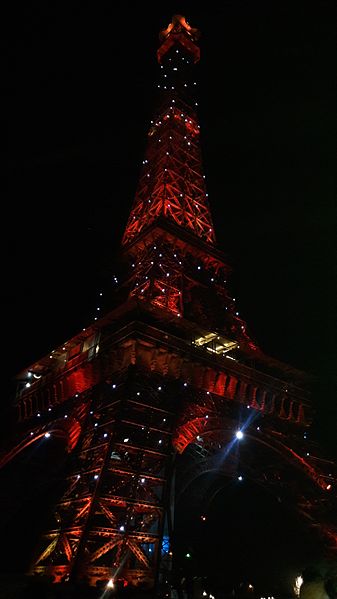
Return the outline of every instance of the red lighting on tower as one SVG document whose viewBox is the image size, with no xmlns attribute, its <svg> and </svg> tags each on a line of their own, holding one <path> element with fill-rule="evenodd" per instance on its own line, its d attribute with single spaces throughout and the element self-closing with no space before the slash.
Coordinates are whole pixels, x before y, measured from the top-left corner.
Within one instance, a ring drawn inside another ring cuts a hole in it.
<svg viewBox="0 0 337 599">
<path fill-rule="evenodd" d="M 337 547 L 337 527 L 322 523 L 333 510 L 326 507 L 333 496 L 331 480 L 313 458 L 306 432 L 312 420 L 307 378 L 303 373 L 264 354 L 250 338 L 226 283 L 231 270 L 216 244 L 202 164 L 198 118 L 196 64 L 199 60 L 198 33 L 180 14 L 160 33 L 158 95 L 158 107 L 149 128 L 147 147 L 135 198 L 122 240 L 121 281 L 115 288 L 112 305 L 85 329 L 18 375 L 17 409 L 21 435 L 0 458 L 3 467 L 31 444 L 50 445 L 55 437 L 63 440 L 70 459 L 64 477 L 64 492 L 55 506 L 55 521 L 44 535 L 31 572 L 49 576 L 56 582 L 72 580 L 113 589 L 118 584 L 150 590 L 157 584 L 159 594 L 171 576 L 173 555 L 171 546 L 173 478 L 177 489 L 184 489 L 191 479 L 179 472 L 179 456 L 189 447 L 196 476 L 215 469 L 219 452 L 223 455 L 240 438 L 240 469 L 228 457 L 226 474 L 244 485 L 250 478 L 288 500 Z M 256 419 L 263 418 L 263 426 L 256 426 Z"/>
</svg>

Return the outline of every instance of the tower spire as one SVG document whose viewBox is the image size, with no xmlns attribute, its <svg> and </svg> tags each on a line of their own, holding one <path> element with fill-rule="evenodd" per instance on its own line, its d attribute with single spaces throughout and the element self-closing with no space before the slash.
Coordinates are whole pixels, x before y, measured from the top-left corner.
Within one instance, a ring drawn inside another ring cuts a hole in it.
<svg viewBox="0 0 337 599">
<path fill-rule="evenodd" d="M 156 308 L 168 312 L 172 315 L 198 321 L 206 327 L 224 330 L 229 337 L 237 339 L 235 345 L 242 342 L 252 343 L 245 332 L 245 323 L 239 318 L 234 301 L 227 293 L 226 281 L 230 270 L 223 254 L 215 247 L 215 236 L 203 171 L 200 143 L 200 129 L 197 117 L 196 80 L 195 69 L 200 56 L 200 50 L 196 43 L 199 37 L 199 31 L 191 27 L 181 15 L 175 15 L 167 28 L 160 32 L 161 44 L 157 52 L 160 74 L 158 85 L 158 108 L 148 132 L 148 142 L 135 198 L 122 241 L 126 253 L 131 260 L 130 292 L 129 297 L 142 301 L 145 310 Z M 214 289 L 210 294 L 209 285 Z"/>
<path fill-rule="evenodd" d="M 160 33 L 161 44 L 157 53 L 160 70 L 158 85 L 158 108 L 149 128 L 146 152 L 135 198 L 122 241 L 125 246 L 134 242 L 137 237 L 160 220 L 163 227 L 166 221 L 179 227 L 208 243 L 214 245 L 215 239 L 213 224 L 208 203 L 200 149 L 200 131 L 196 111 L 197 104 L 196 97 L 197 83 L 195 73 L 195 63 L 199 61 L 200 51 L 196 43 L 199 36 L 198 30 L 191 27 L 181 15 L 175 15 L 167 28 Z"/>
</svg>

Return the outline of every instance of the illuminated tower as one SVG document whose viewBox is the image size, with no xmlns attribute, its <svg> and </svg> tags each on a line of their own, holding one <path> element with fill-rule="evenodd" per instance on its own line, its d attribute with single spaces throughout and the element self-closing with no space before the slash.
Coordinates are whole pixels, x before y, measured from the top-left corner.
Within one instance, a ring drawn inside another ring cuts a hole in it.
<svg viewBox="0 0 337 599">
<path fill-rule="evenodd" d="M 198 32 L 177 14 L 168 28 L 160 33 L 158 107 L 148 133 L 148 143 L 136 194 L 122 241 L 123 256 L 110 305 L 92 324 L 20 374 L 17 402 L 21 439 L 1 458 L 4 465 L 29 445 L 56 436 L 64 439 L 69 456 L 63 493 L 54 509 L 55 521 L 43 538 L 31 571 L 51 575 L 54 581 L 68 580 L 107 584 L 120 584 L 161 589 L 170 584 L 172 549 L 174 478 L 178 486 L 189 482 L 188 474 L 219 468 L 218 454 L 226 448 L 227 459 L 220 465 L 227 476 L 252 478 L 290 501 L 336 547 L 336 532 L 324 515 L 333 500 L 332 466 L 316 457 L 306 433 L 312 419 L 305 374 L 264 354 L 250 338 L 226 283 L 231 270 L 216 245 L 200 151 L 200 130 L 197 118 L 196 64 L 199 60 Z M 241 454 L 240 470 L 230 455 L 232 445 L 241 441 L 235 434 L 239 427 L 246 438 Z M 190 457 L 189 470 L 179 474 L 179 456 L 189 447 Z"/>
</svg>

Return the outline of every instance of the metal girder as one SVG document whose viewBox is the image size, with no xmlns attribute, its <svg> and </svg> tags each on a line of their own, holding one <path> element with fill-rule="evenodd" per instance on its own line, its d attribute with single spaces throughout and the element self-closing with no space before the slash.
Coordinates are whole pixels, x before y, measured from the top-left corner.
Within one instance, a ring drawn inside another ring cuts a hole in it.
<svg viewBox="0 0 337 599">
<path fill-rule="evenodd" d="M 72 556 L 72 549 L 67 536 L 65 533 L 63 533 L 60 538 L 61 541 L 64 548 L 64 551 L 68 560 L 69 564 L 71 562 Z"/>
<path fill-rule="evenodd" d="M 57 535 L 47 547 L 40 555 L 36 561 L 34 565 L 38 565 L 41 561 L 43 561 L 50 556 L 49 555 L 53 552 L 56 547 L 60 537 Z"/>
<path fill-rule="evenodd" d="M 76 521 L 80 520 L 82 516 L 83 516 L 88 512 L 90 505 L 91 502 L 90 499 L 86 501 L 85 505 L 81 508 L 77 514 L 74 519 L 74 521 Z"/>
<path fill-rule="evenodd" d="M 150 568 L 149 560 L 139 546 L 134 541 L 129 538 L 128 538 L 126 542 L 126 544 L 140 562 L 144 564 L 146 568 Z"/>
<path fill-rule="evenodd" d="M 103 499 L 102 498 L 99 502 L 99 506 L 102 510 L 105 515 L 113 526 L 114 528 L 116 525 L 116 516 L 112 514 L 110 510 L 106 507 Z"/>
<path fill-rule="evenodd" d="M 90 562 L 94 562 L 95 561 L 112 549 L 117 545 L 122 542 L 123 539 L 120 535 L 115 538 L 109 542 L 104 544 L 103 546 L 98 549 L 92 554 L 90 558 Z"/>
</svg>

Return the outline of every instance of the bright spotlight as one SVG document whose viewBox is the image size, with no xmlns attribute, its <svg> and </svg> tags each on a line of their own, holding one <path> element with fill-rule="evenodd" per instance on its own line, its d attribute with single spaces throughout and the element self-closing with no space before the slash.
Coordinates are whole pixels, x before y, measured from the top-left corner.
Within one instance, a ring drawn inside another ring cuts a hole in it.
<svg viewBox="0 0 337 599">
<path fill-rule="evenodd" d="M 240 475 L 236 478 L 238 478 L 238 482 L 239 480 L 240 482 L 244 480 L 243 479 L 242 475 Z"/>
<path fill-rule="evenodd" d="M 236 433 L 236 438 L 239 440 L 241 440 L 243 437 L 244 436 L 242 431 L 240 430 L 239 429 Z"/>
<path fill-rule="evenodd" d="M 107 583 L 106 587 L 109 588 L 114 588 L 115 584 L 114 586 L 114 582 L 113 579 L 110 579 Z"/>
<path fill-rule="evenodd" d="M 48 432 L 46 432 L 44 436 L 46 437 L 44 438 L 50 438 L 51 434 Z"/>
<path fill-rule="evenodd" d="M 303 577 L 300 575 L 295 578 L 294 589 L 295 594 L 298 598 L 300 595 L 300 590 L 303 583 Z"/>
</svg>

